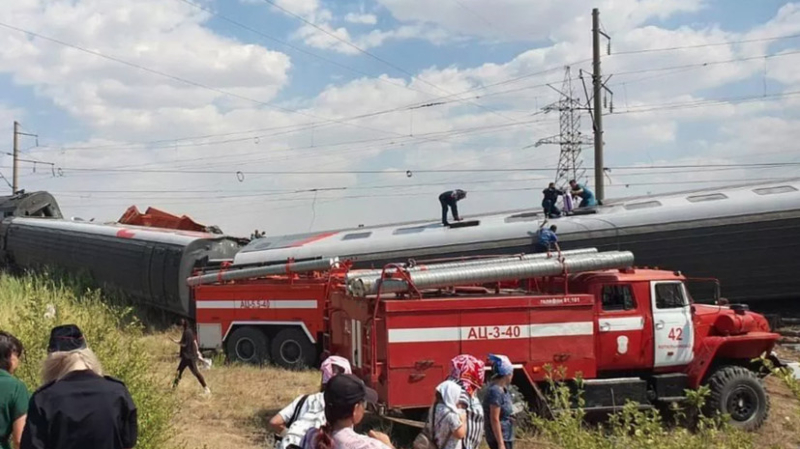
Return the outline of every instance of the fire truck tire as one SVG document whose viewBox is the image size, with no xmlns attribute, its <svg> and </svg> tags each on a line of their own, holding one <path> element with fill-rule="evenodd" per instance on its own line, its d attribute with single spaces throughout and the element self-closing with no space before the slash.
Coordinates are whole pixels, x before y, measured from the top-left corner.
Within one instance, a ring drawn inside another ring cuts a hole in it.
<svg viewBox="0 0 800 449">
<path fill-rule="evenodd" d="M 285 368 L 292 369 L 308 368 L 314 366 L 316 359 L 316 349 L 307 336 L 301 329 L 294 327 L 289 327 L 280 331 L 272 338 L 271 345 L 271 356 L 273 363 Z"/>
<path fill-rule="evenodd" d="M 268 340 L 266 335 L 260 330 L 256 328 L 245 326 L 237 329 L 227 338 L 226 345 L 226 352 L 227 356 L 230 361 L 254 364 L 264 364 L 269 362 L 268 345 Z"/>
<path fill-rule="evenodd" d="M 747 431 L 756 430 L 763 424 L 767 417 L 770 407 L 769 398 L 762 383 L 755 373 L 743 367 L 737 366 L 728 366 L 717 369 L 708 381 L 711 393 L 707 404 L 709 409 L 730 416 L 730 423 L 734 426 Z"/>
</svg>

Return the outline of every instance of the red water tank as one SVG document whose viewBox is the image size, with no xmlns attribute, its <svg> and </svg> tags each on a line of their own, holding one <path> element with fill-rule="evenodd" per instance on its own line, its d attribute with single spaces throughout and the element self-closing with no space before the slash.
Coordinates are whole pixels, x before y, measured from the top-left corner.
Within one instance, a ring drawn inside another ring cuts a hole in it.
<svg viewBox="0 0 800 449">
<path fill-rule="evenodd" d="M 739 335 L 758 330 L 758 323 L 753 315 L 748 313 L 742 314 L 721 314 L 716 320 L 714 327 L 721 335 Z"/>
</svg>

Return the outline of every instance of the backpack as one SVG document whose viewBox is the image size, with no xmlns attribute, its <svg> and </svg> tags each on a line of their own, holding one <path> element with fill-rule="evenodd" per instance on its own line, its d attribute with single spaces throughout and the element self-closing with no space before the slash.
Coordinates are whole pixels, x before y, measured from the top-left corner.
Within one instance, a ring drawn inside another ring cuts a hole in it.
<svg viewBox="0 0 800 449">
<path fill-rule="evenodd" d="M 431 419 L 425 426 L 415 439 L 412 445 L 412 449 L 440 449 L 436 442 L 435 435 L 435 424 L 436 406 L 441 402 L 435 402 L 430 410 Z M 449 435 L 445 442 L 445 446 L 450 438 Z"/>
<path fill-rule="evenodd" d="M 297 405 L 292 415 L 288 421 L 284 425 L 287 430 L 289 429 L 294 422 L 296 422 L 300 415 L 302 409 L 309 395 L 303 395 Z M 279 434 L 274 434 L 274 449 L 280 449 L 283 438 Z"/>
</svg>

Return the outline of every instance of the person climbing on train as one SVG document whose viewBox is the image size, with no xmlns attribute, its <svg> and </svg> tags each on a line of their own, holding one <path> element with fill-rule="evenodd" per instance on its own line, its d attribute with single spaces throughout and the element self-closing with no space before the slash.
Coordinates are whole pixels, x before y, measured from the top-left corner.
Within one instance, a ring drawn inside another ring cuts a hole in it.
<svg viewBox="0 0 800 449">
<path fill-rule="evenodd" d="M 556 188 L 555 183 L 551 182 L 546 189 L 543 190 L 543 195 L 542 206 L 544 210 L 544 213 L 547 218 L 557 218 L 562 215 L 561 211 L 556 204 L 559 196 L 565 195 L 565 191 L 561 189 Z"/>
<path fill-rule="evenodd" d="M 463 449 L 479 449 L 484 438 L 484 416 L 482 404 L 475 394 L 483 386 L 485 362 L 471 355 L 461 354 L 452 359 L 450 363 L 450 372 L 448 379 L 460 385 L 462 390 L 459 399 L 460 403 L 466 404 L 466 435 L 462 442 Z"/>
<path fill-rule="evenodd" d="M 281 410 L 270 420 L 269 425 L 275 433 L 275 449 L 300 449 L 303 438 L 310 429 L 317 429 L 326 423 L 325 414 L 324 387 L 331 379 L 340 374 L 351 374 L 351 366 L 348 360 L 339 356 L 330 356 L 321 363 L 321 382 L 319 392 L 298 396 L 291 403 Z"/>
<path fill-rule="evenodd" d="M 172 386 L 173 388 L 177 387 L 181 379 L 183 372 L 188 367 L 192 373 L 197 379 L 203 388 L 206 395 L 210 394 L 211 392 L 205 381 L 204 376 L 200 372 L 197 364 L 199 351 L 195 337 L 195 335 L 186 319 L 180 318 L 179 323 L 182 329 L 182 336 L 180 340 L 172 340 L 176 343 L 180 345 L 180 349 L 179 354 L 180 360 Z"/>
<path fill-rule="evenodd" d="M 547 253 L 548 259 L 551 255 L 551 251 L 554 247 L 560 254 L 561 251 L 558 243 L 557 230 L 557 225 L 552 225 L 548 228 L 541 227 L 535 234 L 534 253 Z"/>
<path fill-rule="evenodd" d="M 376 403 L 378 399 L 377 393 L 372 389 L 367 387 L 362 380 L 351 374 L 341 374 L 332 378 L 326 385 L 323 393 L 326 424 L 319 429 L 310 429 L 304 438 L 302 445 L 302 449 L 395 449 L 387 434 L 373 430 L 369 432 L 369 436 L 356 433 L 353 427 L 361 422 L 365 414 L 367 402 Z"/>
<path fill-rule="evenodd" d="M 439 199 L 442 210 L 442 223 L 445 227 L 449 225 L 447 218 L 448 212 L 448 208 L 452 211 L 453 219 L 456 221 L 462 221 L 458 214 L 457 202 L 467 197 L 467 192 L 460 189 L 454 189 L 456 190 L 446 191 L 439 195 Z"/>
<path fill-rule="evenodd" d="M 490 354 L 489 359 L 492 367 L 490 383 L 483 401 L 483 407 L 486 418 L 486 440 L 490 449 L 513 449 L 514 434 L 513 429 L 513 400 L 509 388 L 513 376 L 514 368 L 507 356 Z"/>
<path fill-rule="evenodd" d="M 571 189 L 571 193 L 573 197 L 577 197 L 581 198 L 581 202 L 578 206 L 578 208 L 597 206 L 598 204 L 593 192 L 584 185 L 579 184 L 574 179 L 569 181 Z"/>
</svg>

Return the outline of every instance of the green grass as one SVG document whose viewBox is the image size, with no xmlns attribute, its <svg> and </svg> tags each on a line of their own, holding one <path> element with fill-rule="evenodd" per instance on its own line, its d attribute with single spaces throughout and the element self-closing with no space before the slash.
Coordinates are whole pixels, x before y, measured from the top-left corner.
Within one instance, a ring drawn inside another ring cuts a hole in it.
<svg viewBox="0 0 800 449">
<path fill-rule="evenodd" d="M 85 334 L 88 343 L 100 360 L 106 374 L 117 378 L 125 382 L 138 409 L 139 436 L 138 449 L 162 449 L 169 447 L 170 423 L 178 408 L 173 396 L 165 393 L 165 388 L 151 370 L 154 361 L 141 341 L 143 327 L 134 317 L 131 309 L 113 305 L 115 301 L 101 295 L 99 291 L 87 288 L 84 283 L 43 275 L 10 276 L 4 273 L 0 276 L 0 328 L 13 334 L 23 342 L 25 354 L 17 374 L 32 392 L 40 386 L 40 368 L 45 357 L 50 328 L 62 324 L 77 324 Z M 55 307 L 56 315 L 48 318 L 48 309 Z"/>
</svg>

